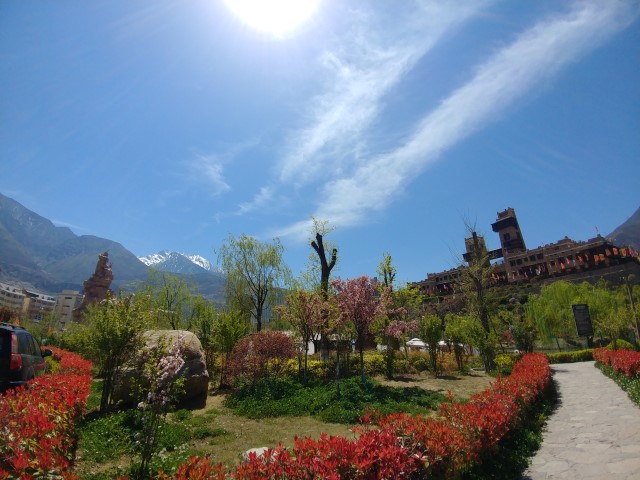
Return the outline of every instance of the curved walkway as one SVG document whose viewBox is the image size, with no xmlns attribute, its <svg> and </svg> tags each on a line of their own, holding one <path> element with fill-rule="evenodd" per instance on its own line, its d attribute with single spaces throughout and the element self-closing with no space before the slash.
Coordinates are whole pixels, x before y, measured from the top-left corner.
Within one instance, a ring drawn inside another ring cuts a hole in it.
<svg viewBox="0 0 640 480">
<path fill-rule="evenodd" d="M 558 388 L 559 396 L 558 406 L 548 420 L 543 436 L 543 442 L 523 478 L 532 480 L 551 479 L 590 479 L 623 480 L 640 479 L 640 410 L 617 384 L 594 367 L 594 361 L 579 363 L 552 365 L 553 376 Z"/>
</svg>

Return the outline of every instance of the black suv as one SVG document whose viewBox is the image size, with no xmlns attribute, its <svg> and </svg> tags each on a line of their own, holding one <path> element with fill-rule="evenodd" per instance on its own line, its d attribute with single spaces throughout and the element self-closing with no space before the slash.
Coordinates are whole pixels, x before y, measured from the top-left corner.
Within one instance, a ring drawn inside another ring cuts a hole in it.
<svg viewBox="0 0 640 480">
<path fill-rule="evenodd" d="M 51 350 L 42 350 L 36 339 L 23 327 L 7 323 L 0 322 L 0 393 L 9 388 L 25 384 L 29 380 L 44 373 L 49 369 L 44 357 L 52 354 Z"/>
</svg>

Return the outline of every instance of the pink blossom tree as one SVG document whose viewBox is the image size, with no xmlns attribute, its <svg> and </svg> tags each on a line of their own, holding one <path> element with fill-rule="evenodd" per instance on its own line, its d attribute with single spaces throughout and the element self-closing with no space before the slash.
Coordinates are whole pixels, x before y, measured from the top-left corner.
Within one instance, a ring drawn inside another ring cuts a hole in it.
<svg viewBox="0 0 640 480">
<path fill-rule="evenodd" d="M 343 281 L 340 277 L 330 282 L 337 293 L 336 298 L 343 320 L 352 322 L 355 330 L 360 357 L 361 378 L 364 383 L 364 347 L 367 336 L 371 331 L 372 326 L 377 318 L 387 314 L 391 304 L 391 290 L 386 288 L 379 292 L 375 283 L 367 276 L 362 276 L 357 278 Z"/>
<path fill-rule="evenodd" d="M 307 386 L 307 370 L 309 343 L 323 332 L 330 307 L 328 303 L 319 292 L 311 291 L 311 292 L 300 289 L 294 291 L 285 298 L 285 305 L 276 307 L 276 311 L 286 320 L 291 324 L 301 339 L 304 354 L 303 373 L 303 383 Z"/>
</svg>

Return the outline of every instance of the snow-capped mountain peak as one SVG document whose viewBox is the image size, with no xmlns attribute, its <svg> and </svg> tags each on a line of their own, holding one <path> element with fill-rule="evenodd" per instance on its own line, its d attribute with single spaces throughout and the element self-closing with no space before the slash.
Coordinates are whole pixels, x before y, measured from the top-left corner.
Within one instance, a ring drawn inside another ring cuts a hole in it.
<svg viewBox="0 0 640 480">
<path fill-rule="evenodd" d="M 177 252 L 165 251 L 160 252 L 140 257 L 139 258 L 145 265 L 152 267 L 158 270 L 174 273 L 181 273 L 190 274 L 206 272 L 216 272 L 217 270 L 213 264 L 199 255 L 190 255 Z"/>
<path fill-rule="evenodd" d="M 199 255 L 185 255 L 190 261 L 208 271 L 215 271 L 217 270 L 215 266 L 213 264 L 203 257 Z"/>
</svg>

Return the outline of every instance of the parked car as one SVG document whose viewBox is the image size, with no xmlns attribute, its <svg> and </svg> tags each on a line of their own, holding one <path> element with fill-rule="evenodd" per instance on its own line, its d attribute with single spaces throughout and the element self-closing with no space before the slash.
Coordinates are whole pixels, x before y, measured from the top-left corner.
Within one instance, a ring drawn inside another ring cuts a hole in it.
<svg viewBox="0 0 640 480">
<path fill-rule="evenodd" d="M 47 372 L 48 365 L 44 357 L 52 355 L 51 350 L 47 349 L 43 350 L 36 339 L 23 327 L 7 323 L 0 322 L 0 393 L 9 388 L 25 384 L 29 380 Z"/>
</svg>

